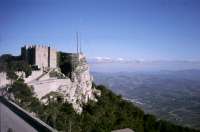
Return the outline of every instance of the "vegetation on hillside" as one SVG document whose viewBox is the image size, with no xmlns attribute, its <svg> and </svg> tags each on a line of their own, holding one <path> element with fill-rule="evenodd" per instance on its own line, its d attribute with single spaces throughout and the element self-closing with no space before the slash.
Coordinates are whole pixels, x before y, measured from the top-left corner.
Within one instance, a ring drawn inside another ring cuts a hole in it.
<svg viewBox="0 0 200 132">
<path fill-rule="evenodd" d="M 62 101 L 57 101 L 53 99 L 48 99 L 48 105 L 41 104 L 39 100 L 32 95 L 34 95 L 32 89 L 25 84 L 24 84 L 23 80 L 17 80 L 12 86 L 9 90 L 9 92 L 13 93 L 15 97 L 15 101 L 21 106 L 27 110 L 35 113 L 37 117 L 38 117 L 51 126 L 60 131 L 69 131 L 69 130 L 77 132 L 83 132 L 87 131 L 88 132 L 92 131 L 99 132 L 110 132 L 111 130 L 125 128 L 130 128 L 138 132 L 199 132 L 196 130 L 175 125 L 169 122 L 158 120 L 152 115 L 146 115 L 142 110 L 135 106 L 131 103 L 124 100 L 119 96 L 115 95 L 114 93 L 107 89 L 103 86 L 97 86 L 97 89 L 101 90 L 102 94 L 98 99 L 98 102 L 93 102 L 91 101 L 87 104 L 83 106 L 83 113 L 79 115 L 75 112 L 70 104 L 66 103 L 62 103 Z"/>
<path fill-rule="evenodd" d="M 19 71 L 23 71 L 25 73 L 26 77 L 30 75 L 31 75 L 32 71 L 31 66 L 27 64 L 24 60 L 22 60 L 20 56 L 13 56 L 9 54 L 5 54 L 5 55 L 0 56 L 0 72 L 6 72 L 9 77 L 10 75 L 10 79 L 15 79 L 16 77 L 14 72 Z"/>
<path fill-rule="evenodd" d="M 136 72 L 104 73 L 92 73 L 94 77 L 97 84 L 102 84 L 106 86 L 111 86 L 108 88 L 116 93 L 120 93 L 124 98 L 129 99 L 134 102 L 134 104 L 138 106 L 143 109 L 146 113 L 150 113 L 161 119 L 169 121 L 179 125 L 187 126 L 193 128 L 200 129 L 200 74 L 200 70 L 184 70 L 182 71 L 163 71 L 146 72 L 144 71 Z"/>
</svg>

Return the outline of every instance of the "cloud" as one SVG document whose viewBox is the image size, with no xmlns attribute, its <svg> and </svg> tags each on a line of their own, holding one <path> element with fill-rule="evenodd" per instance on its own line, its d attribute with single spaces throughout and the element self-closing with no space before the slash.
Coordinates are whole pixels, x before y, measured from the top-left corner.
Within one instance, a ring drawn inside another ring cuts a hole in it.
<svg viewBox="0 0 200 132">
<path fill-rule="evenodd" d="M 96 57 L 92 58 L 88 58 L 88 61 L 91 63 L 123 63 L 138 64 L 200 64 L 200 61 L 196 61 L 182 60 L 151 60 L 135 59 L 127 59 L 120 57 L 116 58 L 106 57 Z"/>
<path fill-rule="evenodd" d="M 117 58 L 117 61 L 124 61 L 126 59 L 122 58 Z"/>
</svg>

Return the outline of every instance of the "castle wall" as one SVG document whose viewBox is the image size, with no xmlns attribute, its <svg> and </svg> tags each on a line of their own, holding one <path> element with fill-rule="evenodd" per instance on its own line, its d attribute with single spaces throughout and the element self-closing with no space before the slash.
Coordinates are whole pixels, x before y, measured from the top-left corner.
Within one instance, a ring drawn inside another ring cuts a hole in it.
<svg viewBox="0 0 200 132">
<path fill-rule="evenodd" d="M 49 59 L 50 59 L 49 67 L 54 68 L 58 67 L 57 66 L 57 51 L 55 49 L 51 49 L 50 47 Z"/>
<path fill-rule="evenodd" d="M 25 46 L 21 48 L 21 58 L 26 61 L 27 61 L 27 51 Z"/>
<path fill-rule="evenodd" d="M 36 61 L 36 53 L 35 55 L 36 51 L 35 47 L 32 48 L 28 48 L 26 52 L 26 62 L 28 62 L 28 64 L 35 65 Z"/>
<path fill-rule="evenodd" d="M 5 72 L 1 72 L 0 75 L 0 88 L 6 86 L 6 85 L 11 83 L 11 80 L 7 79 L 7 76 Z"/>
<path fill-rule="evenodd" d="M 35 52 L 35 63 L 39 68 L 48 67 L 48 47 L 38 46 L 36 46 L 35 49 L 36 49 Z"/>
<path fill-rule="evenodd" d="M 39 69 L 40 68 L 47 68 L 45 67 L 56 68 L 57 66 L 57 53 L 56 49 L 53 49 L 49 47 L 45 46 L 25 46 L 21 48 L 21 55 L 24 60 L 29 64 L 33 65 L 37 65 Z"/>
</svg>

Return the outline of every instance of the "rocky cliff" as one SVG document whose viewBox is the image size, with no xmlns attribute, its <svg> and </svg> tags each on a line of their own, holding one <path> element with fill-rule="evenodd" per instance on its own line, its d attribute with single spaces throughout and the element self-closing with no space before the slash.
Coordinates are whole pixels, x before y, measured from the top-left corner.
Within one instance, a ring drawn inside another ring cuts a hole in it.
<svg viewBox="0 0 200 132">
<path fill-rule="evenodd" d="M 76 58 L 76 65 L 71 72 L 71 79 L 60 72 L 59 68 L 53 69 L 49 69 L 45 71 L 33 71 L 31 76 L 27 78 L 25 78 L 25 82 L 30 86 L 34 87 L 35 96 L 39 98 L 42 102 L 47 103 L 47 99 L 52 99 L 56 100 L 58 98 L 56 97 L 62 98 L 62 100 L 72 104 L 73 108 L 79 113 L 81 113 L 83 104 L 85 104 L 90 100 L 97 101 L 95 97 L 95 95 L 100 95 L 100 91 L 96 90 L 94 86 L 92 85 L 93 79 L 91 75 L 90 76 L 89 66 L 87 63 L 85 56 L 82 54 L 78 54 Z"/>
</svg>

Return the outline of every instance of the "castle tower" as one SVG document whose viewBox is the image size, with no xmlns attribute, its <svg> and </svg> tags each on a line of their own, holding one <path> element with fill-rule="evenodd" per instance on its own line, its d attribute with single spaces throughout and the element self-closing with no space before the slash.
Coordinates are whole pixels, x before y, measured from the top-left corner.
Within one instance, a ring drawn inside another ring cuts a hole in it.
<svg viewBox="0 0 200 132">
<path fill-rule="evenodd" d="M 56 68 L 57 66 L 57 53 L 56 49 L 49 48 L 51 47 L 49 46 L 45 46 L 35 45 L 33 46 L 25 46 L 21 48 L 21 53 L 22 59 L 26 61 L 28 64 L 37 66 L 37 67 L 41 69 L 46 68 Z"/>
</svg>

